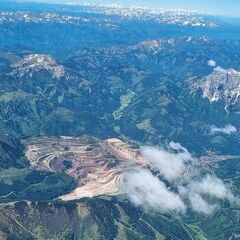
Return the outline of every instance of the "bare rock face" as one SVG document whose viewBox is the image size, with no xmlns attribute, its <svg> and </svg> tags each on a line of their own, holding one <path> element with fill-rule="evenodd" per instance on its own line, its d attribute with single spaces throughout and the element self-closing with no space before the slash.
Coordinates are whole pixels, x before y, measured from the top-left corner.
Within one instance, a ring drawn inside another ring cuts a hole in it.
<svg viewBox="0 0 240 240">
<path fill-rule="evenodd" d="M 104 14 L 106 19 L 110 18 L 112 16 L 117 16 L 122 19 L 129 20 L 139 20 L 146 21 L 153 20 L 159 23 L 175 25 L 181 26 L 202 27 L 215 28 L 220 27 L 215 20 L 210 20 L 208 16 L 194 11 L 178 9 L 173 10 L 157 9 L 138 7 L 124 7 L 120 6 L 100 5 L 95 5 L 93 6 L 82 6 L 81 11 L 82 13 L 95 14 Z M 39 13 L 34 13 L 27 11 L 19 11 L 17 12 L 0 12 L 0 24 L 10 22 L 40 23 L 49 23 L 68 24 L 77 25 L 91 21 L 94 17 L 77 16 L 70 14 L 61 14 L 49 12 Z"/>
<path fill-rule="evenodd" d="M 17 62 L 13 65 L 11 66 L 15 68 L 13 73 L 16 73 L 21 77 L 28 75 L 33 76 L 31 75 L 35 74 L 40 71 L 45 71 L 51 74 L 53 78 L 57 78 L 58 79 L 63 76 L 64 76 L 65 72 L 65 71 L 64 67 L 57 62 L 54 58 L 48 55 L 40 54 L 32 54 L 24 56 L 21 60 Z"/>
<path fill-rule="evenodd" d="M 225 102 L 227 108 L 228 106 L 239 102 L 240 92 L 240 72 L 237 71 L 233 69 L 224 69 L 220 67 L 216 67 L 213 72 L 209 75 L 194 83 L 192 86 L 193 91 L 201 90 L 202 91 L 202 95 L 204 98 L 208 98 L 210 102 L 214 102 L 221 101 Z"/>
</svg>

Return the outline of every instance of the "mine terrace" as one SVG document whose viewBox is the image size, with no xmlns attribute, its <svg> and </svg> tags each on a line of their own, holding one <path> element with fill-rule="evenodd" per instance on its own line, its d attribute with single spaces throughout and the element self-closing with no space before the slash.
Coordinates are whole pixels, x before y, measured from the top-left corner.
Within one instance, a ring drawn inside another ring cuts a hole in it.
<svg viewBox="0 0 240 240">
<path fill-rule="evenodd" d="M 122 172 L 133 167 L 146 165 L 148 161 L 143 157 L 141 155 L 139 148 L 132 148 L 129 144 L 124 142 L 119 139 L 115 138 L 103 140 L 90 136 L 84 136 L 80 137 L 49 137 L 33 138 L 25 140 L 26 150 L 26 156 L 30 161 L 31 165 L 37 169 L 58 172 L 64 172 L 74 178 L 78 183 L 78 187 L 70 193 L 60 197 L 60 199 L 65 201 L 78 199 L 84 197 L 90 197 L 102 195 L 115 195 L 119 194 L 119 185 L 122 179 Z"/>
</svg>

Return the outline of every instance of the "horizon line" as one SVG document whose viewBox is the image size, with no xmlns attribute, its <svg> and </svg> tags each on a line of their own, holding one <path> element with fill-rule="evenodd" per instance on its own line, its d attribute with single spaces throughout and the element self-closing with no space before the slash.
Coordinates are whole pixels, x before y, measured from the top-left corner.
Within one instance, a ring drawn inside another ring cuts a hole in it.
<svg viewBox="0 0 240 240">
<path fill-rule="evenodd" d="M 108 3 L 96 3 L 82 2 L 80 3 L 74 2 L 68 1 L 70 2 L 60 2 L 40 0 L 3 0 L 2 2 L 16 3 L 19 4 L 34 4 L 53 5 L 74 6 L 83 6 L 96 7 L 117 8 L 124 8 L 135 9 L 133 8 L 140 9 L 158 10 L 175 11 L 183 11 L 197 14 L 213 16 L 219 17 L 223 17 L 240 19 L 240 16 L 233 15 L 229 15 L 204 11 L 194 9 L 184 8 L 173 8 L 157 7 L 153 7 L 137 5 L 131 5 L 112 3 L 114 4 Z"/>
</svg>

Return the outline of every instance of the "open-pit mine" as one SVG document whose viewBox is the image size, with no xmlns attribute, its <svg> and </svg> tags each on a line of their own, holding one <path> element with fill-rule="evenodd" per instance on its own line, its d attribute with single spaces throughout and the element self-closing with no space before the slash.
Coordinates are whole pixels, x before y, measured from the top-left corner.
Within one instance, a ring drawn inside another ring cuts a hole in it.
<svg viewBox="0 0 240 240">
<path fill-rule="evenodd" d="M 115 138 L 103 140 L 90 136 L 83 136 L 81 137 L 44 137 L 27 139 L 24 143 L 26 146 L 26 156 L 29 160 L 32 166 L 37 169 L 58 172 L 64 172 L 72 177 L 77 181 L 78 185 L 73 191 L 68 194 L 59 197 L 61 200 L 66 201 L 73 200 L 85 197 L 92 197 L 102 195 L 110 195 L 110 196 L 119 194 L 119 187 L 122 180 L 122 173 L 133 167 L 146 165 L 148 161 L 142 156 L 139 147 L 133 147 L 129 144 L 124 142 L 119 139 Z"/>
</svg>

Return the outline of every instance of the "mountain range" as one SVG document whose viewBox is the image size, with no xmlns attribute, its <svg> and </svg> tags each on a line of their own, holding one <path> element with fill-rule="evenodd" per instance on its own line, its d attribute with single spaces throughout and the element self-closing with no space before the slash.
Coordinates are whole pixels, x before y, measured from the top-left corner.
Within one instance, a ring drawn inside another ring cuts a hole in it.
<svg viewBox="0 0 240 240">
<path fill-rule="evenodd" d="M 239 239 L 239 163 L 240 63 L 240 27 L 219 17 L 181 10 L 170 11 L 161 9 L 127 8 L 115 6 L 61 5 L 3 2 L 0 7 L 0 217 L 0 239 L 135 239 L 212 240 Z"/>
</svg>

